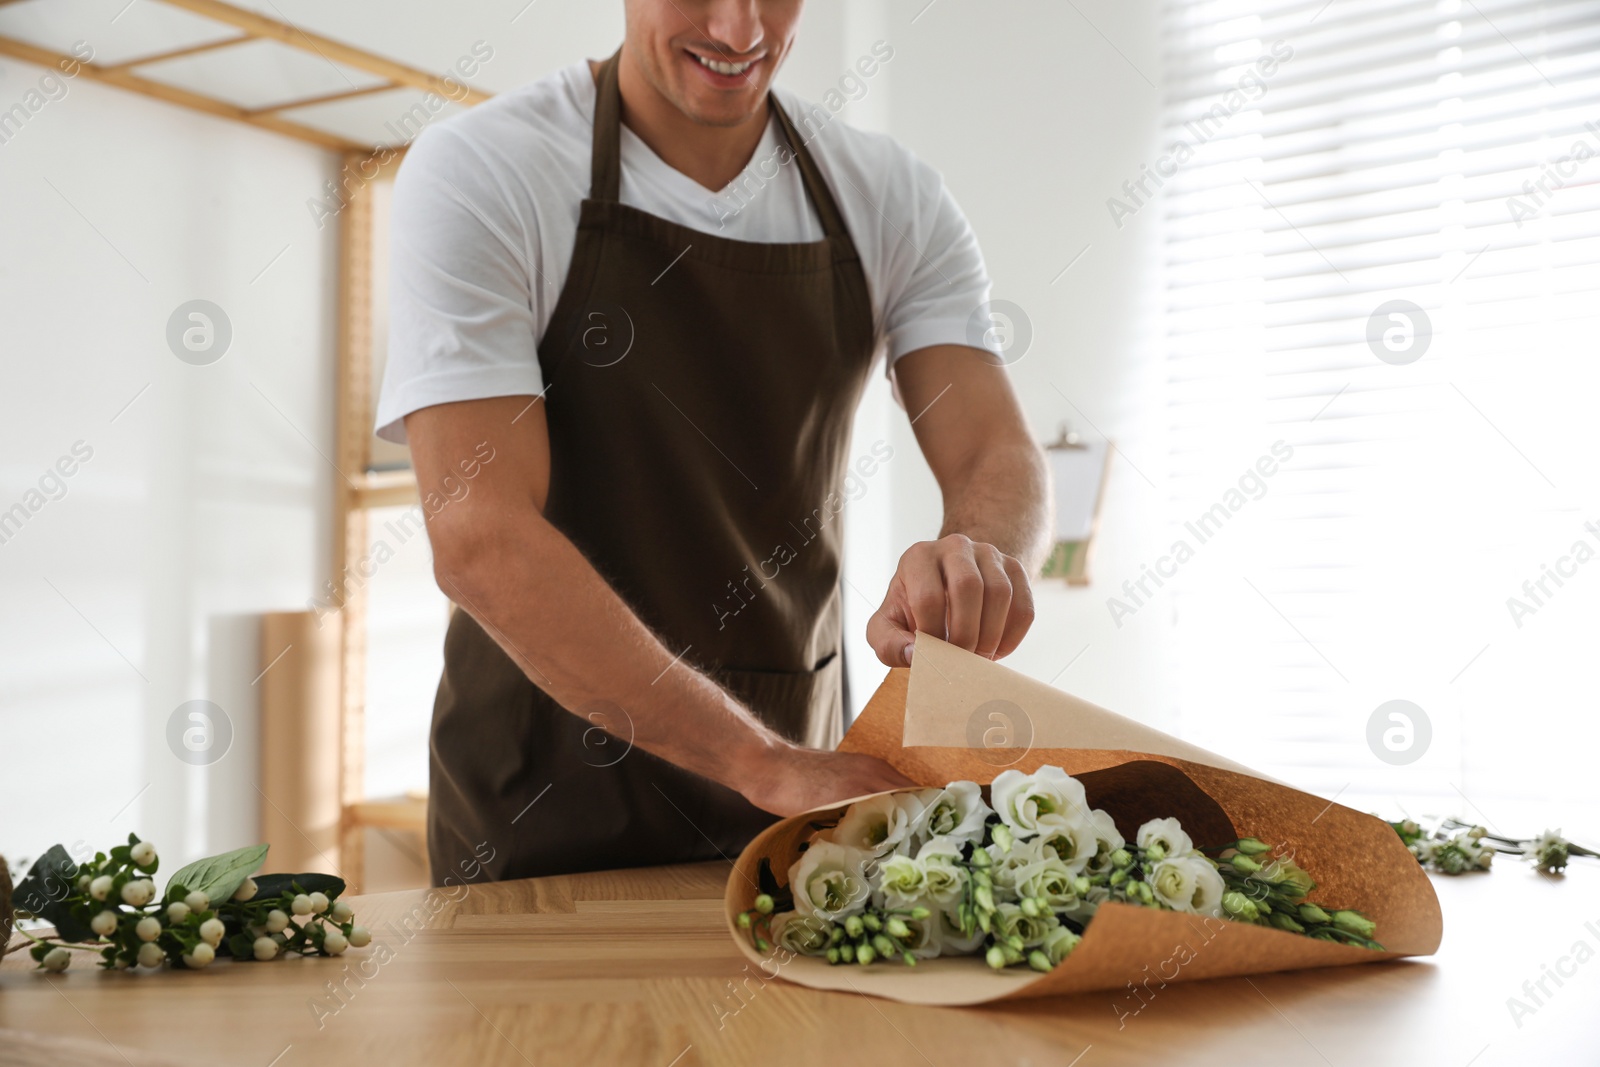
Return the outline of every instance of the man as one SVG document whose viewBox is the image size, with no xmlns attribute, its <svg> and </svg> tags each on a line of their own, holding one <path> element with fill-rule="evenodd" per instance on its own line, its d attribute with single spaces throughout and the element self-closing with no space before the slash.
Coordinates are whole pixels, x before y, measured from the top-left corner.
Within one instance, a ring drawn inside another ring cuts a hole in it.
<svg viewBox="0 0 1600 1067">
<path fill-rule="evenodd" d="M 774 816 L 908 783 L 881 760 L 833 751 L 840 735 L 840 494 L 854 409 L 881 348 L 946 504 L 943 532 L 906 550 L 867 637 L 884 664 L 906 666 L 919 629 L 992 658 L 1010 654 L 1032 623 L 1030 581 L 1048 537 L 1046 474 L 1000 361 L 969 342 L 969 319 L 989 294 L 977 243 L 936 174 L 887 139 L 850 130 L 769 86 L 793 42 L 803 0 L 628 0 L 625 44 L 610 61 L 576 65 L 432 129 L 414 145 L 397 181 L 394 205 L 391 349 L 377 421 L 384 437 L 409 441 L 420 486 L 451 501 L 428 518 L 438 584 L 455 604 L 432 731 L 429 850 L 435 882 L 479 868 L 500 879 L 731 856 Z M 722 190 L 767 160 L 759 188 L 730 211 Z"/>
</svg>

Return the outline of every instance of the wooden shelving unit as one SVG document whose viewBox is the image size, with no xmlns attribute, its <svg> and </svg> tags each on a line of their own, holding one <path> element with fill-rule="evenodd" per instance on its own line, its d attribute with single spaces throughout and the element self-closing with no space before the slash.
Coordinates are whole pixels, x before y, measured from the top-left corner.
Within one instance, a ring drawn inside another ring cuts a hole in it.
<svg viewBox="0 0 1600 1067">
<path fill-rule="evenodd" d="M 169 104 L 248 125 L 338 153 L 345 173 L 361 174 L 363 181 L 341 183 L 345 205 L 339 213 L 339 265 L 336 436 L 337 465 L 343 477 L 335 479 L 332 539 L 333 575 L 338 576 L 367 550 L 370 509 L 414 503 L 419 497 L 411 471 L 372 471 L 373 414 L 373 232 L 376 225 L 372 183 L 392 179 L 405 147 L 358 139 L 317 125 L 312 108 L 401 89 L 440 94 L 446 101 L 471 106 L 489 97 L 469 87 L 218 0 L 152 0 L 215 24 L 216 34 L 113 62 L 88 62 L 39 42 L 0 34 L 0 55 L 64 71 Z M 360 891 L 364 868 L 363 833 L 370 828 L 425 833 L 426 797 L 422 793 L 383 799 L 367 798 L 364 787 L 367 598 L 364 584 L 352 584 L 337 618 L 339 783 L 338 857 L 333 857 L 353 891 Z M 163 80 L 160 65 L 176 59 L 219 53 L 260 42 L 305 52 L 377 79 L 373 83 L 305 96 L 261 86 L 262 103 L 250 106 Z M 38 0 L 0 0 L 0 12 L 20 10 Z"/>
</svg>

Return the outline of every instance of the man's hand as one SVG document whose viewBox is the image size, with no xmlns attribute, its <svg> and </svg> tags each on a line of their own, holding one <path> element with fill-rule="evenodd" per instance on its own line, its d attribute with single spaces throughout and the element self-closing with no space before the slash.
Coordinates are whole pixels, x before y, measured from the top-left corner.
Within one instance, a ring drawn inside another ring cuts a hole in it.
<svg viewBox="0 0 1600 1067">
<path fill-rule="evenodd" d="M 748 785 L 740 790 L 752 804 L 774 814 L 785 817 L 843 800 L 915 784 L 882 760 L 865 754 L 824 751 L 787 744 L 751 761 L 746 768 Z"/>
<path fill-rule="evenodd" d="M 990 659 L 999 659 L 1014 651 L 1034 621 L 1034 607 L 1028 573 L 1020 562 L 992 545 L 976 542 L 962 534 L 950 534 L 936 541 L 916 542 L 901 558 L 883 604 L 867 623 L 867 640 L 883 664 L 893 667 L 910 665 L 915 632 L 926 632 Z"/>
</svg>

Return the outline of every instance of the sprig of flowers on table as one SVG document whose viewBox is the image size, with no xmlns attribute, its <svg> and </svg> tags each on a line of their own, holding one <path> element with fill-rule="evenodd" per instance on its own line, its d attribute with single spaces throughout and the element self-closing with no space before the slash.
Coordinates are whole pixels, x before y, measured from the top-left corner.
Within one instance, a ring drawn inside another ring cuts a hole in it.
<svg viewBox="0 0 1600 1067">
<path fill-rule="evenodd" d="M 1508 837 L 1491 833 L 1485 828 L 1454 817 L 1440 820 L 1431 830 L 1426 830 L 1416 821 L 1409 819 L 1388 822 L 1425 869 L 1452 875 L 1490 869 L 1495 855 L 1501 853 L 1521 856 L 1530 862 L 1536 870 L 1551 874 L 1563 874 L 1572 856 L 1595 858 L 1600 854 L 1563 838 L 1559 829 L 1546 831 L 1538 837 L 1526 839 Z"/>
<path fill-rule="evenodd" d="M 1030 774 L 1009 769 L 995 778 L 987 793 L 971 780 L 942 787 L 884 794 L 853 803 L 832 826 L 822 826 L 790 869 L 787 888 L 779 887 L 765 866 L 755 906 L 735 917 L 762 953 L 776 946 L 836 964 L 897 960 L 909 965 L 937 956 L 980 955 L 996 970 L 1023 963 L 1046 973 L 1072 953 L 1099 906 L 1108 901 L 1224 918 L 1379 950 L 1373 922 L 1350 909 L 1325 909 L 1305 899 L 1316 885 L 1306 872 L 1253 837 L 1201 851 L 1175 818 L 1148 820 L 1129 843 L 1106 811 L 1089 808 L 1083 785 L 1056 766 L 1045 766 Z"/>
<path fill-rule="evenodd" d="M 37 860 L 13 895 L 18 917 L 43 920 L 54 925 L 53 935 L 39 938 L 20 925 L 17 930 L 33 942 L 30 954 L 45 971 L 60 972 L 70 965 L 73 950 L 96 952 L 104 969 L 157 968 L 163 964 L 192 969 L 206 968 L 219 956 L 264 962 L 289 954 L 335 956 L 370 943 L 370 932 L 354 923 L 353 909 L 338 898 L 346 886 L 341 879 L 324 874 L 252 875 L 265 859 L 267 845 L 258 845 L 202 860 L 177 871 L 159 896 L 152 877 L 160 867 L 155 845 L 130 833 L 128 841 L 77 865 L 61 845 L 56 845 Z"/>
</svg>

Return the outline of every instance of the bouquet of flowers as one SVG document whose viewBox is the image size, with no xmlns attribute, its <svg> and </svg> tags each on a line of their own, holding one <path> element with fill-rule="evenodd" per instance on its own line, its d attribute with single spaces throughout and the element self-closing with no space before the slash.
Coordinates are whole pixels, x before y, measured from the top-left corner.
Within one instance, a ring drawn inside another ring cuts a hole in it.
<svg viewBox="0 0 1600 1067">
<path fill-rule="evenodd" d="M 986 796 L 976 781 L 882 794 L 853 803 L 834 823 L 813 823 L 814 834 L 789 870 L 787 888 L 772 883 L 735 920 L 762 953 L 776 945 L 795 955 L 821 957 L 833 965 L 891 960 L 910 965 L 939 956 L 981 955 L 994 970 L 1025 963 L 1036 971 L 1049 972 L 1073 951 L 1098 908 L 1107 901 L 1248 923 L 1379 951 L 1374 923 L 1356 911 L 1309 902 L 1316 883 L 1288 857 L 1252 836 L 1201 849 L 1175 818 L 1148 819 L 1128 842 L 1105 810 L 1089 808 L 1085 786 L 1057 766 L 1045 765 L 1030 773 L 1008 770 L 994 778 Z"/>
<path fill-rule="evenodd" d="M 1523 839 L 1490 833 L 1486 828 L 1449 816 L 1427 831 L 1415 820 L 1388 821 L 1424 869 L 1452 875 L 1489 870 L 1496 853 L 1516 855 L 1528 860 L 1537 871 L 1554 875 L 1563 874 L 1572 856 L 1595 858 L 1599 853 L 1563 838 L 1560 830 L 1546 830 L 1539 838 Z"/>
<path fill-rule="evenodd" d="M 159 895 L 152 878 L 160 866 L 155 845 L 130 833 L 128 841 L 79 864 L 58 844 L 33 863 L 26 878 L 16 887 L 13 904 L 18 918 L 43 920 L 53 925 L 53 933 L 41 938 L 20 925 L 16 929 L 32 942 L 31 955 L 44 971 L 61 972 L 70 965 L 73 950 L 97 953 L 102 968 L 121 971 L 135 967 L 204 969 L 220 956 L 265 962 L 288 954 L 334 956 L 370 944 L 370 932 L 355 923 L 353 909 L 338 898 L 346 886 L 341 879 L 320 873 L 255 875 L 269 848 L 263 844 L 200 860 L 176 872 Z"/>
</svg>

